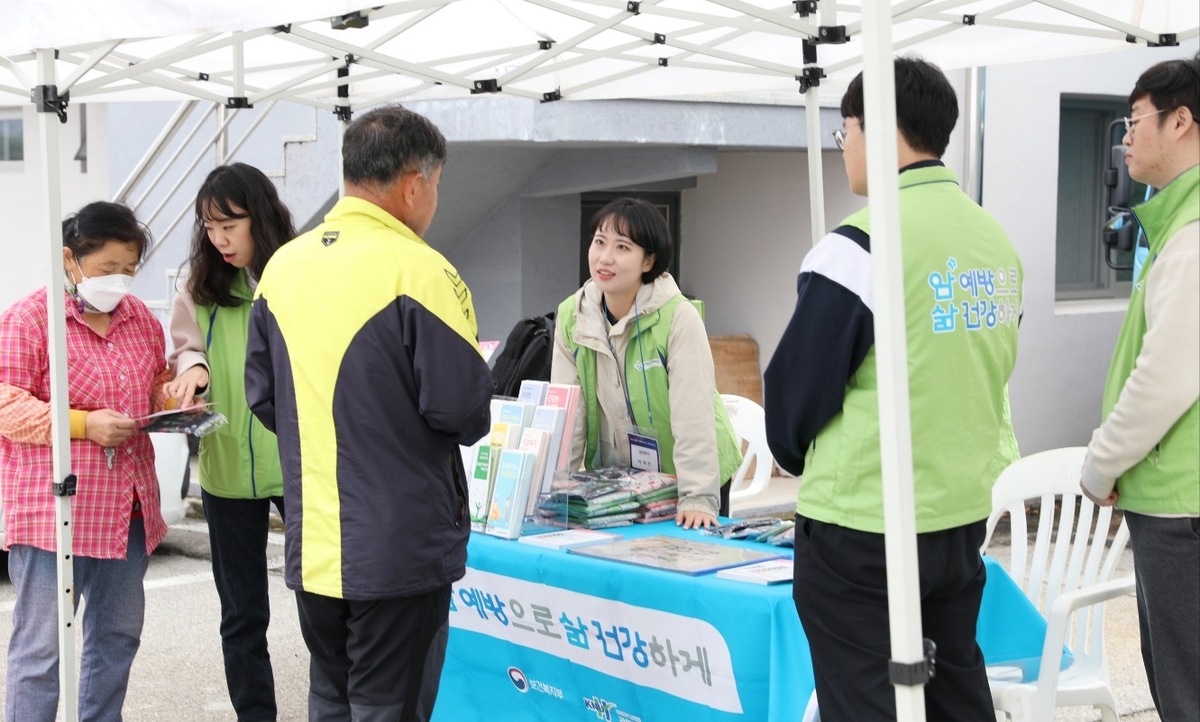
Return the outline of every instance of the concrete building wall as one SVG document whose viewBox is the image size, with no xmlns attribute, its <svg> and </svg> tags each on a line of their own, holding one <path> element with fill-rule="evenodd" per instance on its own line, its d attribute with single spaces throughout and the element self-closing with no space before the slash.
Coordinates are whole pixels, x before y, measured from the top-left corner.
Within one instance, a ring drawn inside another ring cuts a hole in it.
<svg viewBox="0 0 1200 722">
<path fill-rule="evenodd" d="M 983 206 L 998 219 L 1012 237 L 1025 267 L 1024 315 L 1021 327 L 1019 359 L 1010 387 L 1014 425 L 1023 455 L 1055 447 L 1086 444 L 1101 419 L 1101 398 L 1105 377 L 1126 304 L 1125 300 L 1055 302 L 1055 285 L 1059 117 L 1061 95 L 1080 94 L 1125 99 L 1143 70 L 1161 60 L 1188 56 L 1196 51 L 1196 41 L 1177 48 L 1136 49 L 1114 54 L 988 67 L 983 168 Z"/>
</svg>

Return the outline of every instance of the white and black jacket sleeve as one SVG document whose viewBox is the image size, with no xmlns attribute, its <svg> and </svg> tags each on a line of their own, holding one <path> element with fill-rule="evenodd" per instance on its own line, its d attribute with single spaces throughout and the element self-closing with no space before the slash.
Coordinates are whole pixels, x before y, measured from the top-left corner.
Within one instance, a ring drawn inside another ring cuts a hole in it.
<svg viewBox="0 0 1200 722">
<path fill-rule="evenodd" d="M 764 384 L 767 439 L 774 458 L 781 467 L 794 474 L 802 473 L 806 452 L 822 427 L 841 411 L 847 384 L 874 343 L 871 257 L 868 234 L 853 226 L 840 226 L 820 241 L 805 257 L 797 281 L 797 300 L 794 313 L 766 370 Z"/>
</svg>

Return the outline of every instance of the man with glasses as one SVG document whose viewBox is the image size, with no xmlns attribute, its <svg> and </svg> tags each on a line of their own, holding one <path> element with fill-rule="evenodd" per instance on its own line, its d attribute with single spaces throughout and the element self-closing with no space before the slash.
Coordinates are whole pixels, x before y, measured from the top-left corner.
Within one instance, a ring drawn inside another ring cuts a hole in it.
<svg viewBox="0 0 1200 722">
<path fill-rule="evenodd" d="M 959 189 L 955 174 L 940 161 L 958 117 L 957 97 L 939 68 L 917 58 L 897 58 L 895 72 L 901 227 L 904 265 L 915 500 L 923 633 L 936 643 L 937 676 L 926 685 L 927 719 L 960 722 L 993 722 L 995 718 L 983 658 L 974 636 L 986 573 L 979 552 L 991 506 L 991 488 L 998 475 L 1017 455 L 1004 392 L 1016 359 L 1022 272 L 1017 253 L 999 224 Z M 821 720 L 828 722 L 896 719 L 894 688 L 889 678 L 890 649 L 871 265 L 868 213 L 865 207 L 819 241 L 801 263 L 796 308 L 764 376 L 768 443 L 780 466 L 804 477 L 798 493 L 795 542 L 795 601 L 811 650 Z M 865 115 L 861 73 L 842 98 L 843 129 L 835 133 L 853 193 L 868 195 L 864 124 L 873 121 Z"/>
<path fill-rule="evenodd" d="M 1136 277 L 1104 389 L 1102 426 L 1094 432 L 1082 472 L 1083 493 L 1102 505 L 1118 503 L 1123 508 L 1133 544 L 1143 661 L 1156 708 L 1163 720 L 1200 721 L 1200 404 L 1200 124 L 1200 53 L 1192 58 L 1160 62 L 1141 75 L 1129 97 L 1132 115 L 1125 119 L 1126 164 L 1132 178 L 1160 190 L 1156 195 L 1133 210 L 1149 242 L 1149 256 Z"/>
</svg>

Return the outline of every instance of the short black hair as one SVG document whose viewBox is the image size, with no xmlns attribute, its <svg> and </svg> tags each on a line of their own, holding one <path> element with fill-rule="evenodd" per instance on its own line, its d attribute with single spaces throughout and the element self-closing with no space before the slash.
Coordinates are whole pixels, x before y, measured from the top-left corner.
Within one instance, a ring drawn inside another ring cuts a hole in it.
<svg viewBox="0 0 1200 722">
<path fill-rule="evenodd" d="M 243 162 L 217 167 L 208 174 L 195 199 L 195 218 L 190 251 L 190 287 L 193 301 L 199 305 L 238 306 L 243 301 L 233 296 L 230 289 L 239 271 L 223 260 L 220 253 L 209 240 L 205 222 L 223 218 L 250 218 L 254 253 L 248 272 L 253 279 L 259 279 L 269 259 L 278 248 L 296 235 L 291 214 L 279 197 L 276 187 L 262 171 Z"/>
<path fill-rule="evenodd" d="M 624 197 L 613 200 L 594 214 L 591 224 L 592 236 L 607 222 L 613 230 L 628 238 L 646 252 L 655 256 L 655 260 L 650 270 L 642 273 L 642 283 L 650 283 L 663 274 L 670 265 L 673 254 L 673 246 L 669 228 L 662 214 L 651 204 L 643 199 Z"/>
<path fill-rule="evenodd" d="M 898 127 L 909 146 L 914 150 L 942 158 L 958 118 L 958 105 L 955 90 L 939 67 L 917 56 L 910 55 L 895 58 L 896 119 Z M 851 82 L 841 102 L 841 114 L 843 118 L 854 117 L 866 124 L 861 71 Z"/>
<path fill-rule="evenodd" d="M 1155 108 L 1161 111 L 1172 111 L 1180 107 L 1188 107 L 1196 123 L 1200 124 L 1200 51 L 1190 58 L 1181 58 L 1161 62 L 1146 70 L 1139 78 L 1128 100 L 1130 106 L 1147 95 Z M 1159 116 L 1159 124 L 1166 121 L 1166 112 Z"/>
<path fill-rule="evenodd" d="M 376 108 L 358 117 L 346 129 L 343 140 L 343 175 L 345 180 L 356 185 L 373 185 L 380 188 L 389 187 L 404 173 L 419 172 L 427 179 L 445 162 L 447 155 L 446 141 L 439 129 L 428 119 L 399 105 L 393 104 Z"/>
<path fill-rule="evenodd" d="M 63 245 L 71 250 L 77 260 L 103 248 L 111 240 L 136 244 L 139 263 L 144 257 L 151 243 L 150 232 L 136 217 L 131 209 L 120 203 L 98 201 L 87 204 L 77 212 L 68 216 L 62 223 Z"/>
</svg>

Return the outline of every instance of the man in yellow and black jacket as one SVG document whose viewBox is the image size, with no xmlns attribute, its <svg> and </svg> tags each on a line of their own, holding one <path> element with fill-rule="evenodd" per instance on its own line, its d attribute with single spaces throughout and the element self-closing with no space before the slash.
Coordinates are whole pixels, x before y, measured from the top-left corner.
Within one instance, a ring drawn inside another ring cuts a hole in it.
<svg viewBox="0 0 1200 722">
<path fill-rule="evenodd" d="M 259 284 L 251 316 L 246 367 L 246 392 L 252 412 L 279 437 L 286 515 L 286 584 L 296 591 L 302 632 L 311 654 L 310 719 L 402 720 L 427 719 L 434 701 L 445 647 L 451 583 L 464 575 L 468 534 L 465 476 L 458 447 L 479 440 L 490 428 L 491 375 L 478 349 L 476 321 L 469 290 L 446 259 L 421 239 L 433 218 L 446 143 L 438 129 L 424 117 L 394 105 L 366 112 L 347 128 L 342 148 L 346 193 L 317 228 L 287 244 L 270 259 Z"/>
</svg>

